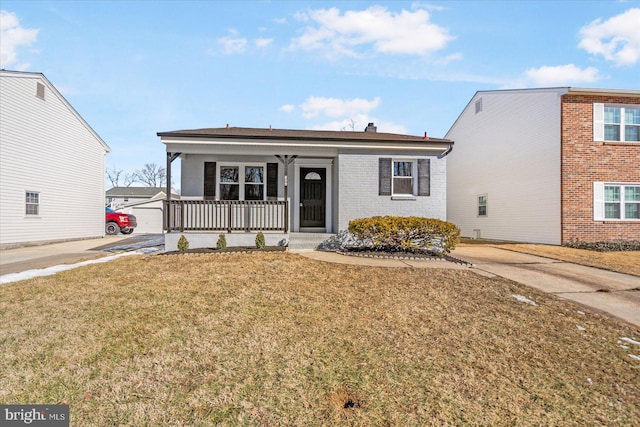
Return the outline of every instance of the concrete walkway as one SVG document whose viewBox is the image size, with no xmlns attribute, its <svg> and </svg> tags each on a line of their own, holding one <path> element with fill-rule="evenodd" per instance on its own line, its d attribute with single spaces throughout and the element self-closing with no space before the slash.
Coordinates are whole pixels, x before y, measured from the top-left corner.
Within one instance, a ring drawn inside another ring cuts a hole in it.
<svg viewBox="0 0 640 427">
<path fill-rule="evenodd" d="M 640 327 L 640 277 L 603 270 L 532 255 L 525 254 L 483 245 L 461 246 L 452 252 L 452 256 L 473 264 L 472 271 L 488 276 L 500 276 L 545 292 L 612 315 Z"/>
<path fill-rule="evenodd" d="M 0 251 L 0 275 L 22 272 L 28 270 L 45 268 L 62 264 L 71 264 L 113 254 L 103 250 L 117 243 L 134 237 L 121 235 L 100 238 L 39 245 L 3 250 Z"/>
</svg>

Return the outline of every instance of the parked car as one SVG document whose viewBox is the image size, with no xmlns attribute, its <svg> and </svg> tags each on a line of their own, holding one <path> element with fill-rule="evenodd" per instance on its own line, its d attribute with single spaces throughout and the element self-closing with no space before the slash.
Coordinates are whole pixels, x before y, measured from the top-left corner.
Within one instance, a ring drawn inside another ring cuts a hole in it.
<svg viewBox="0 0 640 427">
<path fill-rule="evenodd" d="M 131 214 L 121 213 L 115 211 L 109 208 L 106 208 L 105 213 L 105 231 L 107 235 L 115 235 L 121 232 L 124 234 L 131 234 L 137 225 L 137 221 L 135 216 Z"/>
</svg>

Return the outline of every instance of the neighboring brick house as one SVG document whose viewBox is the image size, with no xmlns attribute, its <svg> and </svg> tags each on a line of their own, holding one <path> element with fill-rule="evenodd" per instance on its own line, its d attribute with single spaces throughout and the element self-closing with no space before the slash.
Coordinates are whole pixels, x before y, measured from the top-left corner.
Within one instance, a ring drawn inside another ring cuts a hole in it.
<svg viewBox="0 0 640 427">
<path fill-rule="evenodd" d="M 163 132 L 157 133 L 167 150 L 167 182 L 171 181 L 171 162 L 179 157 L 181 161 L 181 200 L 169 202 L 165 212 L 165 229 L 182 232 L 166 234 L 166 248 L 174 248 L 181 233 L 187 231 L 191 247 L 214 246 L 220 232 L 228 231 L 227 240 L 230 245 L 252 244 L 256 231 L 268 231 L 267 243 L 272 244 L 286 237 L 288 232 L 333 233 L 346 229 L 351 219 L 379 215 L 423 216 L 446 219 L 446 156 L 454 142 L 438 138 L 380 133 L 371 122 L 363 132 L 265 129 L 231 127 Z"/>
<path fill-rule="evenodd" d="M 578 240 L 583 241 L 640 240 L 640 90 L 626 90 L 564 88 L 482 91 L 476 93 L 444 138 L 456 140 L 456 150 L 448 157 L 447 174 L 447 206 L 448 220 L 460 226 L 463 236 L 488 239 L 557 244 Z"/>
</svg>

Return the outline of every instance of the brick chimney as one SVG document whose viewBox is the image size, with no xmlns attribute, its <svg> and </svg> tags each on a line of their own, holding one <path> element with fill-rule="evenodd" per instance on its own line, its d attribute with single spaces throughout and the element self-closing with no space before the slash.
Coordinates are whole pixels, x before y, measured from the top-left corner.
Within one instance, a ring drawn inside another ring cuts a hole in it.
<svg viewBox="0 0 640 427">
<path fill-rule="evenodd" d="M 364 132 L 368 132 L 375 133 L 377 132 L 377 127 L 373 125 L 375 124 L 372 122 L 370 122 L 365 129 Z"/>
</svg>

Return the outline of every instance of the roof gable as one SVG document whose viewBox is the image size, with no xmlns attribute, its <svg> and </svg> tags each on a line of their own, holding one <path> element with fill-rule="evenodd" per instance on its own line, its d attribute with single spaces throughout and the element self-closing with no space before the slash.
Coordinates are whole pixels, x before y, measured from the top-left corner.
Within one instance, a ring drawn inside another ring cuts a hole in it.
<svg viewBox="0 0 640 427">
<path fill-rule="evenodd" d="M 10 78 L 37 79 L 42 83 L 50 90 L 52 94 L 58 98 L 69 111 L 87 130 L 103 148 L 107 153 L 111 152 L 111 148 L 106 143 L 84 119 L 66 99 L 46 77 L 43 73 L 4 70 L 0 70 L 0 78 Z"/>
</svg>

